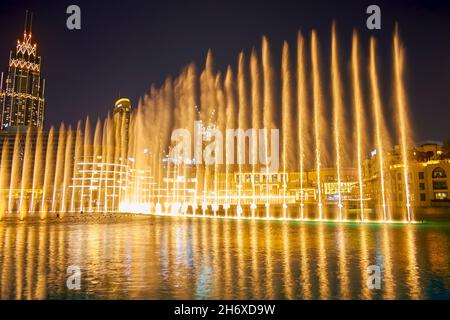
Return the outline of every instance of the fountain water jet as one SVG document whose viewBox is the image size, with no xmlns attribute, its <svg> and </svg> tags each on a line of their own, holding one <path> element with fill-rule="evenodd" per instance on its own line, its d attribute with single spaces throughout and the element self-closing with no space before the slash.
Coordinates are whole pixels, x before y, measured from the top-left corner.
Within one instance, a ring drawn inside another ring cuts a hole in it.
<svg viewBox="0 0 450 320">
<path fill-rule="evenodd" d="M 30 201 L 29 212 L 36 212 L 36 200 L 35 202 L 37 190 L 39 190 L 42 188 L 43 178 L 43 162 L 44 158 L 43 143 L 43 133 L 41 128 L 38 128 L 37 131 L 36 144 L 35 148 L 34 161 L 33 175 L 32 180 L 32 192 Z"/>
<path fill-rule="evenodd" d="M 252 107 L 252 127 L 258 132 L 262 125 L 262 101 L 260 93 L 262 91 L 261 86 L 261 76 L 260 67 L 257 54 L 254 49 L 252 50 L 250 62 L 251 95 Z M 256 164 L 257 162 L 258 147 L 257 144 L 253 144 L 253 148 L 252 153 L 253 157 L 252 162 L 252 177 L 251 181 L 252 189 L 252 195 L 251 214 L 254 219 L 255 216 L 255 212 L 257 208 L 257 204 L 255 185 L 255 173 L 258 168 Z"/>
<path fill-rule="evenodd" d="M 381 101 L 378 83 L 378 78 L 375 57 L 375 40 L 372 36 L 370 40 L 370 61 L 369 66 L 370 82 L 372 97 L 372 105 L 374 117 L 375 135 L 376 150 L 379 164 L 379 171 L 381 194 L 381 203 L 383 214 L 383 221 L 388 221 L 388 210 L 387 195 L 385 180 L 384 145 L 383 132 L 385 132 L 385 128 L 383 119 Z"/>
<path fill-rule="evenodd" d="M 352 74 L 353 94 L 354 120 L 356 131 L 356 146 L 357 164 L 359 188 L 360 220 L 365 221 L 364 208 L 363 174 L 362 168 L 363 164 L 363 150 L 365 150 L 364 139 L 364 108 L 361 88 L 359 55 L 358 38 L 356 31 L 354 30 L 352 40 L 352 47 L 351 66 Z"/>
<path fill-rule="evenodd" d="M 83 150 L 82 162 L 80 164 L 82 168 L 81 180 L 82 178 L 81 187 L 80 203 L 79 210 L 81 212 L 83 212 L 85 203 L 85 185 L 86 175 L 89 168 L 88 162 L 91 157 L 91 153 L 92 147 L 91 143 L 90 122 L 89 116 L 87 116 L 85 123 Z"/>
<path fill-rule="evenodd" d="M 62 194 L 60 210 L 61 218 L 66 213 L 67 209 L 67 189 L 71 182 L 71 178 L 73 174 L 73 161 L 72 157 L 73 141 L 73 136 L 72 127 L 69 125 L 67 132 L 66 139 L 65 149 L 64 162 L 64 173 L 62 189 Z"/>
<path fill-rule="evenodd" d="M 18 208 L 20 214 L 19 219 L 22 220 L 26 217 L 28 210 L 28 204 L 24 198 L 28 192 L 31 186 L 31 177 L 32 177 L 31 173 L 32 167 L 33 153 L 31 139 L 31 131 L 34 130 L 30 127 L 27 131 L 26 136 L 24 148 L 25 149 L 23 157 L 23 163 L 22 170 L 21 183 L 20 200 Z"/>
<path fill-rule="evenodd" d="M 0 171 L 0 221 L 4 218 L 6 213 L 8 202 L 6 199 L 7 195 L 5 191 L 9 187 L 10 173 L 10 165 L 8 149 L 9 147 L 9 142 L 5 140 L 2 147 L 2 151 Z"/>
<path fill-rule="evenodd" d="M 57 192 L 60 188 L 63 182 L 64 175 L 64 171 L 65 159 L 64 160 L 65 152 L 65 128 L 63 122 L 60 127 L 59 132 L 57 143 L 57 150 L 55 164 L 55 170 L 53 186 L 52 205 L 51 211 L 56 213 L 58 205 L 57 196 Z"/>
<path fill-rule="evenodd" d="M 283 218 L 287 218 L 287 206 L 286 202 L 287 190 L 287 171 L 293 169 L 292 165 L 296 162 L 291 147 L 296 145 L 294 137 L 292 133 L 292 119 L 294 114 L 292 104 L 293 106 L 292 91 L 291 87 L 292 85 L 292 79 L 290 62 L 289 49 L 287 42 L 284 42 L 282 52 L 282 126 L 282 154 L 283 172 L 282 177 L 283 199 Z"/>
<path fill-rule="evenodd" d="M 319 221 L 323 220 L 323 211 L 321 180 L 321 150 L 322 144 L 320 132 L 321 126 L 321 117 L 323 110 L 321 92 L 322 92 L 321 85 L 319 65 L 318 48 L 318 42 L 316 33 L 313 29 L 311 36 L 311 58 L 312 62 L 313 90 L 314 118 L 314 126 L 315 148 L 316 168 L 317 194 L 318 200 L 317 204 L 319 213 Z"/>
<path fill-rule="evenodd" d="M 9 187 L 8 206 L 8 212 L 11 213 L 13 212 L 14 202 L 14 198 L 13 196 L 16 189 L 17 191 L 20 181 L 20 166 L 21 158 L 20 160 L 21 142 L 21 138 L 19 130 L 17 130 L 14 145 L 14 149 L 12 158 L 11 162 L 11 166 L 10 183 Z"/>
<path fill-rule="evenodd" d="M 332 53 L 331 64 L 333 107 L 333 128 L 335 149 L 336 165 L 337 178 L 338 200 L 339 221 L 343 221 L 343 208 L 341 188 L 341 178 L 342 160 L 341 141 L 344 137 L 342 132 L 343 128 L 343 109 L 342 94 L 341 81 L 339 71 L 337 40 L 335 23 L 332 24 Z"/>
<path fill-rule="evenodd" d="M 408 149 L 411 138 L 409 123 L 407 120 L 407 113 L 408 115 L 406 97 L 403 80 L 404 64 L 404 49 L 399 39 L 399 33 L 398 26 L 396 26 L 393 43 L 394 50 L 394 73 L 395 97 L 397 110 L 398 126 L 400 142 L 400 146 L 403 168 L 403 179 L 405 188 L 406 202 L 405 200 L 406 212 L 406 220 L 411 223 L 412 219 L 411 199 L 409 181 L 409 176 Z"/>
<path fill-rule="evenodd" d="M 308 108 L 306 84 L 305 56 L 304 39 L 299 31 L 297 38 L 297 111 L 298 127 L 297 131 L 298 135 L 299 157 L 299 170 L 300 204 L 300 219 L 305 220 L 305 209 L 304 177 L 305 149 L 307 136 L 306 123 L 305 119 L 308 119 Z"/>
<path fill-rule="evenodd" d="M 42 188 L 42 194 L 40 206 L 40 219 L 46 219 L 48 212 L 48 207 L 47 198 L 51 184 L 54 174 L 54 160 L 53 162 L 54 154 L 54 127 L 52 126 L 48 133 L 46 154 L 45 158 L 45 162 L 44 177 Z"/>
<path fill-rule="evenodd" d="M 270 216 L 269 173 L 268 157 L 269 143 L 269 133 L 271 129 L 276 127 L 274 120 L 275 118 L 275 112 L 274 86 L 274 79 L 269 44 L 267 38 L 263 36 L 262 43 L 262 56 L 263 78 L 263 111 L 264 109 L 263 117 L 263 123 L 265 131 L 263 142 L 264 144 L 265 157 L 264 159 L 266 164 L 266 182 L 265 187 L 266 201 L 265 205 L 266 209 L 266 218 L 269 220 Z"/>
<path fill-rule="evenodd" d="M 74 152 L 74 174 L 76 171 L 76 162 L 81 160 L 80 159 L 82 158 L 83 148 L 83 140 L 81 128 L 81 121 L 78 121 L 77 126 L 75 139 Z M 76 199 L 77 191 L 75 187 L 76 186 L 72 186 L 70 211 L 75 213 L 76 209 Z"/>
</svg>

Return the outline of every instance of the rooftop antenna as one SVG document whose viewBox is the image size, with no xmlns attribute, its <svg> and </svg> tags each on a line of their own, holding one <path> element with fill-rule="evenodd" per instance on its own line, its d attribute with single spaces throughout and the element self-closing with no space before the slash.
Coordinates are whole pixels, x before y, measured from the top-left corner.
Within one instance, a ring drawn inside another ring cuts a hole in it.
<svg viewBox="0 0 450 320">
<path fill-rule="evenodd" d="M 25 19 L 24 28 L 24 32 L 26 35 L 27 25 L 28 11 L 27 9 L 26 11 Z"/>
<path fill-rule="evenodd" d="M 30 23 L 29 32 L 31 36 L 32 30 L 33 14 L 35 13 L 31 12 L 30 21 Z"/>
</svg>

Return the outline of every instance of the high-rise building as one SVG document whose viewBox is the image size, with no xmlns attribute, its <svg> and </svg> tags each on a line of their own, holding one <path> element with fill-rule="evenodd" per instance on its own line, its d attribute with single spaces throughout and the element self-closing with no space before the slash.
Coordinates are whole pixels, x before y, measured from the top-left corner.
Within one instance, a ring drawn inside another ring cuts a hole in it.
<svg viewBox="0 0 450 320">
<path fill-rule="evenodd" d="M 126 154 L 128 149 L 129 135 L 129 130 L 131 111 L 131 101 L 127 98 L 119 98 L 115 103 L 113 114 L 114 130 L 116 134 L 116 148 L 119 148 L 120 152 Z"/>
<path fill-rule="evenodd" d="M 18 40 L 15 52 L 11 51 L 8 67 L 6 74 L 2 73 L 0 80 L 0 103 L 1 117 L 0 130 L 10 127 L 15 126 L 24 126 L 43 127 L 45 99 L 44 96 L 45 80 L 41 79 L 41 57 L 37 55 L 37 44 L 32 42 L 32 14 L 28 25 L 27 26 L 28 16 L 27 12 L 25 23 L 23 38 L 22 40 Z"/>
</svg>

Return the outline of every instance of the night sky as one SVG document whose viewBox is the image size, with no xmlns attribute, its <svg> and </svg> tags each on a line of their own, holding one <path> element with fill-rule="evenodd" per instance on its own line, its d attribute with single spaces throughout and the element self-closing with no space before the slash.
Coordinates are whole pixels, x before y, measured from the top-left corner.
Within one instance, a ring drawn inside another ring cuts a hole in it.
<svg viewBox="0 0 450 320">
<path fill-rule="evenodd" d="M 277 60 L 284 39 L 294 46 L 298 29 L 308 37 L 312 28 L 318 29 L 322 50 L 322 57 L 328 57 L 331 20 L 336 19 L 342 52 L 348 60 L 352 28 L 358 29 L 365 49 L 370 35 L 375 35 L 380 43 L 380 59 L 386 62 L 381 67 L 383 76 L 382 83 L 388 83 L 390 75 L 391 43 L 395 20 L 399 22 L 402 37 L 407 49 L 407 75 L 409 99 L 416 141 L 450 139 L 450 1 L 302 1 L 243 1 L 152 1 L 100 1 L 96 0 L 84 1 L 32 1 L 0 0 L 0 69 L 6 71 L 10 50 L 15 48 L 17 38 L 22 36 L 25 10 L 34 11 L 33 39 L 38 42 L 38 50 L 43 62 L 43 75 L 46 80 L 46 126 L 64 121 L 73 124 L 87 115 L 104 117 L 120 95 L 130 97 L 134 106 L 152 83 L 160 85 L 168 75 L 177 75 L 184 66 L 194 60 L 201 68 L 208 49 L 212 49 L 217 69 L 224 70 L 228 64 L 236 66 L 237 55 L 242 49 L 248 53 L 252 47 L 260 48 L 261 35 L 267 35 Z M 372 32 L 366 28 L 366 7 L 371 4 L 378 4 L 382 11 L 382 30 Z M 66 27 L 66 7 L 72 4 L 80 5 L 82 15 L 82 30 L 69 31 Z"/>
</svg>

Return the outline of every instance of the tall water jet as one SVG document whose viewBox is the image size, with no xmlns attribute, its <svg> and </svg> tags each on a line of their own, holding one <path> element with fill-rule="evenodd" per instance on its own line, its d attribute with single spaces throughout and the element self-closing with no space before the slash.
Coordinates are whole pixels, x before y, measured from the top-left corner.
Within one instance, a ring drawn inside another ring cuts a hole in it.
<svg viewBox="0 0 450 320">
<path fill-rule="evenodd" d="M 108 122 L 107 127 L 107 142 L 106 163 L 112 163 L 114 160 L 114 128 L 112 119 L 108 117 L 107 122 Z M 113 194 L 110 189 L 111 189 L 111 183 L 109 183 L 110 178 L 115 173 L 110 171 L 114 170 L 110 166 L 105 174 L 104 178 L 104 187 L 105 191 L 104 196 L 104 212 L 108 212 L 111 206 L 112 200 L 109 199 L 113 197 Z M 132 153 L 130 150 L 130 157 L 134 157 L 134 148 Z M 130 149 L 132 149 L 132 143 L 130 143 Z"/>
<path fill-rule="evenodd" d="M 380 94 L 379 89 L 376 62 L 376 48 L 375 39 L 371 36 L 370 43 L 370 60 L 369 64 L 370 82 L 373 113 L 374 114 L 375 140 L 376 147 L 379 166 L 379 172 L 381 195 L 381 203 L 383 215 L 383 221 L 387 221 L 388 217 L 387 198 L 386 194 L 385 175 L 384 150 L 383 132 L 384 126 Z"/>
<path fill-rule="evenodd" d="M 198 105 L 197 90 L 197 81 L 196 69 L 194 64 L 190 64 L 186 70 L 185 79 L 183 83 L 183 94 L 185 97 L 186 104 L 185 102 L 182 106 L 182 114 L 186 114 L 186 118 L 187 128 L 193 137 L 194 131 L 194 123 L 197 118 L 196 107 Z M 197 197 L 200 190 L 201 185 L 202 184 L 198 183 L 199 179 L 199 172 L 201 158 L 200 160 L 195 153 L 194 156 L 194 162 L 196 166 L 195 191 L 193 210 L 195 215 L 198 201 Z"/>
<path fill-rule="evenodd" d="M 261 94 L 262 90 L 261 79 L 261 74 L 259 62 L 257 54 L 254 50 L 252 50 L 250 62 L 251 90 L 252 112 L 252 128 L 258 132 L 261 127 L 263 122 L 262 119 L 262 103 Z M 252 187 L 252 197 L 251 212 L 253 219 L 255 216 L 255 212 L 257 208 L 255 184 L 255 173 L 257 168 L 258 146 L 255 142 L 253 145 L 252 156 L 253 154 L 252 164 L 252 177 L 251 181 Z"/>
<path fill-rule="evenodd" d="M 360 69 L 358 37 L 356 32 L 354 30 L 352 40 L 352 50 L 351 59 L 352 81 L 353 97 L 354 119 L 355 135 L 356 145 L 357 167 L 358 173 L 359 195 L 360 217 L 360 221 L 365 221 L 365 215 L 363 181 L 363 152 L 365 149 L 365 142 L 364 135 L 365 129 L 364 120 L 365 118 L 363 101 L 360 74 Z"/>
<path fill-rule="evenodd" d="M 394 68 L 394 75 L 395 97 L 398 123 L 397 128 L 399 132 L 399 136 L 403 170 L 403 177 L 405 190 L 406 218 L 409 223 L 413 219 L 412 215 L 411 200 L 409 180 L 408 148 L 411 140 L 411 131 L 409 126 L 407 102 L 404 85 L 404 59 L 405 61 L 404 48 L 399 37 L 399 30 L 397 25 L 396 28 L 393 42 Z"/>
<path fill-rule="evenodd" d="M 8 212 L 12 214 L 14 207 L 14 200 L 15 196 L 14 192 L 16 192 L 19 187 L 20 182 L 21 160 L 20 155 L 21 157 L 21 135 L 18 129 L 15 138 L 13 154 L 11 162 L 11 170 L 9 190 L 8 207 Z"/>
<path fill-rule="evenodd" d="M 44 179 L 43 181 L 41 202 L 40 213 L 40 218 L 44 220 L 47 216 L 49 207 L 48 206 L 47 199 L 53 179 L 54 173 L 54 132 L 54 127 L 52 126 L 48 133 L 46 154 L 45 159 Z"/>
<path fill-rule="evenodd" d="M 76 171 L 78 162 L 80 161 L 83 155 L 83 139 L 81 127 L 81 121 L 77 121 L 77 125 L 75 137 L 74 156 L 73 170 L 74 174 L 73 176 L 75 176 Z M 75 180 L 73 180 L 72 188 L 71 193 L 71 198 L 70 211 L 73 212 L 77 209 L 76 204 L 77 195 L 78 195 L 77 189 L 77 185 L 75 184 Z"/>
<path fill-rule="evenodd" d="M 112 185 L 112 209 L 115 209 L 120 203 L 115 199 L 118 199 L 117 184 L 117 165 L 119 161 L 120 156 L 121 136 L 121 132 L 120 117 L 118 118 L 113 116 L 113 147 L 112 164 L 113 162 L 112 171 L 112 179 L 114 182 Z M 90 182 L 89 195 L 89 211 L 92 211 L 92 201 L 93 189 L 92 185 L 93 181 L 93 176 L 95 172 L 94 168 L 92 167 Z M 92 141 L 92 147 L 90 150 L 90 157 L 93 163 L 95 160 L 95 143 L 96 142 Z M 94 130 L 94 140 L 97 128 L 101 130 L 99 126 L 98 127 L 98 120 L 96 126 Z M 138 161 L 138 157 L 136 153 L 135 155 L 134 162 Z M 137 188 L 137 185 L 135 185 L 134 190 L 139 191 L 141 190 Z M 141 141 L 145 139 L 142 135 L 141 139 L 135 141 Z M 138 183 L 136 180 L 136 184 Z"/>
<path fill-rule="evenodd" d="M 126 184 L 124 187 L 124 182 L 128 181 L 123 177 L 126 173 L 125 167 L 127 162 L 128 140 L 128 130 L 125 117 L 121 115 L 120 120 L 120 129 L 121 133 L 120 138 L 120 149 L 118 162 L 119 168 L 119 186 L 118 203 L 121 204 L 125 196 L 124 188 L 126 188 Z M 103 129 L 99 129 L 99 146 L 97 151 L 97 158 L 101 158 L 104 162 L 104 156 L 105 152 L 102 150 L 108 147 L 102 142 L 106 140 L 106 135 L 104 134 L 105 126 L 103 126 Z M 97 210 L 100 211 L 101 193 L 101 189 L 99 186 L 97 193 Z M 101 177 L 104 169 L 103 166 L 100 168 L 99 177 L 99 184 L 101 184 Z"/>
<path fill-rule="evenodd" d="M 101 213 L 101 210 L 105 208 L 105 202 L 101 202 L 105 197 L 106 192 L 105 188 L 108 170 L 106 166 L 107 161 L 108 143 L 108 138 L 109 120 L 110 114 L 109 116 L 109 112 L 103 124 L 102 137 L 102 150 L 101 155 L 102 163 L 100 168 L 99 181 L 99 188 L 97 196 L 97 211 Z M 101 207 L 103 203 L 103 208 Z"/>
<path fill-rule="evenodd" d="M 222 76 L 219 72 L 216 77 L 215 83 L 215 87 L 217 103 L 217 128 L 221 133 L 225 132 L 226 124 L 226 98 L 224 89 L 223 84 Z M 219 173 L 221 167 L 223 163 L 223 150 L 216 150 L 215 155 L 218 160 L 215 164 L 215 185 L 216 201 L 218 204 L 220 198 L 219 195 L 220 188 L 219 181 Z M 222 137 L 221 144 L 217 143 L 216 145 L 219 149 L 223 143 L 223 135 Z M 216 141 L 218 139 L 216 136 Z"/>
<path fill-rule="evenodd" d="M 69 125 L 67 132 L 66 139 L 65 147 L 64 164 L 64 173 L 62 189 L 62 194 L 60 210 L 61 214 L 61 218 L 67 211 L 67 202 L 68 194 L 67 190 L 70 185 L 73 174 L 73 156 L 72 158 L 73 152 L 73 134 L 72 127 Z"/>
<path fill-rule="evenodd" d="M 187 129 L 191 127 L 186 128 L 187 123 L 186 122 L 187 113 L 184 108 L 185 104 L 186 96 L 184 93 L 184 83 L 183 79 L 185 79 L 186 70 L 183 70 L 180 75 L 173 80 L 173 98 L 174 108 L 172 113 L 173 121 L 172 129 L 175 130 L 181 128 Z M 157 139 L 154 144 L 152 148 L 155 156 L 153 160 L 153 167 L 155 171 L 155 178 L 157 175 L 157 186 L 154 192 L 154 199 L 153 203 L 159 204 L 160 198 L 160 187 L 161 189 L 160 180 L 161 174 L 160 170 L 161 166 L 161 161 L 158 159 L 161 147 L 159 139 Z M 194 198 L 197 191 L 195 187 Z M 187 160 L 192 161 L 192 153 L 191 158 Z"/>
<path fill-rule="evenodd" d="M 282 72 L 281 76 L 282 80 L 282 151 L 283 171 L 282 178 L 283 200 L 282 207 L 283 205 L 283 218 L 287 218 L 287 206 L 286 202 L 287 188 L 287 171 L 292 170 L 292 166 L 295 162 L 294 156 L 292 150 L 292 146 L 295 145 L 294 137 L 292 133 L 292 120 L 295 114 L 292 109 L 293 102 L 292 93 L 292 78 L 288 43 L 284 41 L 282 51 Z"/>
<path fill-rule="evenodd" d="M 333 108 L 333 128 L 335 151 L 337 181 L 338 199 L 339 221 L 343 221 L 343 208 L 341 187 L 342 185 L 341 177 L 342 155 L 342 150 L 341 140 L 346 141 L 342 133 L 343 129 L 343 108 L 342 93 L 338 54 L 337 42 L 336 27 L 335 23 L 332 24 L 332 43 L 331 64 L 332 86 Z"/>
<path fill-rule="evenodd" d="M 249 108 L 248 93 L 246 73 L 246 62 L 245 57 L 243 52 L 240 52 L 238 60 L 238 75 L 237 79 L 238 93 L 238 129 L 245 131 L 249 126 L 248 121 L 250 116 Z M 242 191 L 245 182 L 242 173 L 245 168 L 246 159 L 245 138 L 243 139 L 238 138 L 237 145 L 237 156 L 239 168 L 239 178 L 237 182 L 238 194 L 238 198 L 237 211 L 239 218 L 243 211 L 241 203 Z"/>
<path fill-rule="evenodd" d="M 270 196 L 269 191 L 269 166 L 268 162 L 269 138 L 270 130 L 276 127 L 275 124 L 275 113 L 274 84 L 274 77 L 272 68 L 270 50 L 268 41 L 266 37 L 263 37 L 262 42 L 262 57 L 263 79 L 263 111 L 264 109 L 263 118 L 263 123 L 265 131 L 263 142 L 264 143 L 266 170 L 266 184 L 265 188 L 266 198 L 266 218 L 270 218 L 270 204 L 269 200 Z"/>
<path fill-rule="evenodd" d="M 43 133 L 42 128 L 38 128 L 37 133 L 34 158 L 34 162 L 32 182 L 32 192 L 30 201 L 29 212 L 36 212 L 36 199 L 39 199 L 37 190 L 41 190 L 42 188 L 44 173 L 44 165 L 45 157 L 44 159 L 43 140 Z"/>
<path fill-rule="evenodd" d="M 93 148 L 93 156 L 91 161 L 90 159 L 91 164 L 90 168 L 91 174 L 90 173 L 89 204 L 89 211 L 92 213 L 93 209 L 92 205 L 94 200 L 98 200 L 98 194 L 96 198 L 93 193 L 95 189 L 99 194 L 98 184 L 94 187 L 94 182 L 97 182 L 99 178 L 98 171 L 98 166 L 97 164 L 101 158 L 102 152 L 102 128 L 100 120 L 98 118 L 94 132 Z M 116 165 L 119 162 L 114 162 Z"/>
<path fill-rule="evenodd" d="M 20 196 L 19 211 L 20 216 L 19 219 L 21 220 L 25 219 L 26 215 L 28 211 L 28 203 L 25 198 L 28 192 L 31 187 L 32 179 L 32 162 L 33 158 L 32 141 L 31 142 L 32 134 L 32 127 L 29 127 L 26 134 L 22 167 L 21 186 Z"/>
<path fill-rule="evenodd" d="M 319 62 L 318 42 L 317 37 L 316 31 L 313 30 L 311 34 L 311 57 L 312 67 L 313 89 L 314 118 L 314 126 L 315 148 L 316 170 L 317 192 L 317 196 L 318 202 L 317 202 L 319 213 L 319 221 L 323 220 L 323 211 L 321 180 L 321 143 L 322 145 L 321 136 L 321 115 L 323 111 L 323 103 L 321 93 L 322 91 L 321 86 Z"/>
<path fill-rule="evenodd" d="M 200 110 L 201 108 L 200 118 L 204 125 L 209 124 L 215 112 L 216 104 L 215 105 L 214 84 L 213 57 L 211 50 L 208 51 L 205 64 L 205 68 L 200 77 Z"/>
<path fill-rule="evenodd" d="M 301 220 L 305 219 L 304 207 L 305 205 L 304 182 L 305 149 L 309 141 L 306 141 L 308 136 L 306 127 L 308 116 L 308 107 L 306 83 L 306 73 L 305 66 L 306 64 L 304 39 L 300 31 L 297 36 L 297 116 L 298 126 L 297 131 L 298 137 L 299 159 L 299 170 L 300 204 L 300 218 Z"/>
<path fill-rule="evenodd" d="M 80 160 L 80 166 L 82 169 L 81 180 L 81 185 L 80 204 L 79 211 L 82 212 L 85 208 L 85 181 L 88 175 L 87 171 L 89 170 L 89 165 L 88 163 L 91 159 L 92 146 L 91 143 L 91 137 L 90 120 L 88 115 L 85 122 L 84 140 L 83 145 L 83 155 Z"/>
<path fill-rule="evenodd" d="M 170 138 L 171 130 L 174 129 L 174 121 L 173 116 L 171 111 L 175 108 L 175 102 L 174 91 L 172 82 L 171 78 L 167 78 L 164 86 L 162 96 L 162 102 L 163 108 L 158 108 L 157 111 L 159 111 L 159 116 L 162 120 L 165 125 L 161 126 L 160 138 L 156 139 L 153 143 L 151 148 L 154 150 L 158 150 L 160 148 L 159 144 L 162 144 L 163 148 L 167 148 L 170 143 Z M 182 211 L 186 209 L 185 213 L 187 213 L 186 190 L 187 185 L 187 181 L 186 177 L 187 173 L 186 163 L 184 162 L 188 159 L 181 159 L 178 165 L 182 167 L 183 173 L 183 185 L 182 198 L 183 202 L 182 207 Z M 154 168 L 157 168 L 156 162 Z"/>
<path fill-rule="evenodd" d="M 10 168 L 9 151 L 8 153 L 9 145 L 9 141 L 7 140 L 3 142 L 2 149 L 1 163 L 0 170 L 0 220 L 2 220 L 6 213 L 8 203 L 7 202 L 7 198 L 8 196 L 6 191 L 9 187 L 10 173 Z"/>
<path fill-rule="evenodd" d="M 237 101 L 235 89 L 235 82 L 233 72 L 230 66 L 228 66 L 227 71 L 225 78 L 225 90 L 227 103 L 226 108 L 226 129 L 232 129 L 236 128 L 236 120 L 235 116 L 238 112 L 237 111 Z M 232 157 L 234 156 L 234 142 L 230 140 L 235 138 L 227 134 L 225 138 L 226 149 L 226 153 L 225 157 L 226 161 L 225 168 L 225 205 L 224 203 L 225 214 L 227 217 L 230 205 L 229 192 L 229 183 L 228 174 L 232 168 L 231 164 L 233 161 Z"/>
<path fill-rule="evenodd" d="M 57 200 L 57 193 L 60 189 L 63 182 L 64 174 L 64 167 L 65 161 L 64 157 L 65 153 L 65 127 L 63 123 L 61 123 L 58 135 L 57 146 L 56 150 L 55 169 L 53 187 L 52 206 L 51 211 L 56 213 L 59 201 Z M 60 199 L 62 197 L 58 197 Z"/>
<path fill-rule="evenodd" d="M 209 49 L 206 60 L 205 69 L 200 76 L 200 118 L 204 127 L 207 128 L 213 123 L 213 119 L 215 116 L 214 108 L 216 107 L 215 102 L 214 89 L 212 86 L 213 82 L 213 63 L 212 54 Z M 215 173 L 211 173 L 211 166 L 205 163 L 204 168 L 203 184 L 204 194 L 204 203 L 208 203 L 207 199 L 208 199 L 210 190 L 209 189 L 209 183 L 211 180 L 211 176 Z"/>
<path fill-rule="evenodd" d="M 138 179 L 139 173 L 142 169 L 146 167 L 148 163 L 147 154 L 144 152 L 147 147 L 147 142 L 145 138 L 141 138 L 137 139 L 140 132 L 145 132 L 145 124 L 143 120 L 143 110 L 142 106 L 139 106 L 137 112 L 138 115 L 135 120 L 134 127 L 135 132 L 134 147 L 133 165 L 134 175 L 135 178 L 133 187 L 134 199 L 135 202 L 139 203 L 142 196 L 142 179 Z M 115 200 L 118 198 L 118 193 L 116 189 L 116 185 L 115 182 L 113 186 L 112 203 L 112 207 L 114 210 L 117 206 L 119 202 Z M 114 175 L 114 179 L 117 179 L 117 170 L 115 167 L 113 175 Z M 115 160 L 118 155 L 116 151 Z"/>
</svg>

